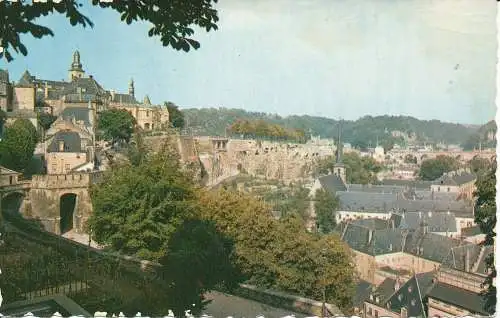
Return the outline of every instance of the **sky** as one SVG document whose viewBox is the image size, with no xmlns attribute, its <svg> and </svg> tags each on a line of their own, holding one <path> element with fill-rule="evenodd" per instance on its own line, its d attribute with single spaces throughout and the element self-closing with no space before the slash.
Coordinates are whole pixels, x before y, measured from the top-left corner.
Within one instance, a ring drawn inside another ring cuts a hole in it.
<svg viewBox="0 0 500 318">
<path fill-rule="evenodd" d="M 251 0 L 220 0 L 216 7 L 219 11 L 219 30 L 210 32 L 196 31 L 195 37 L 201 44 L 201 49 L 187 53 L 162 46 L 159 39 L 146 36 L 150 25 L 141 22 L 126 26 L 113 11 L 84 6 L 83 11 L 95 24 L 94 28 L 72 27 L 63 16 L 49 16 L 40 21 L 54 30 L 55 36 L 36 39 L 26 36 L 22 38 L 29 51 L 28 56 L 16 55 L 13 62 L 0 61 L 0 67 L 9 69 L 11 80 L 17 81 L 26 69 L 39 78 L 56 80 L 67 79 L 73 51 L 79 50 L 84 70 L 107 89 L 126 92 L 130 78 L 134 79 L 136 97 L 141 100 L 147 93 L 153 103 L 173 102 L 182 108 L 223 107 L 289 115 L 306 115 L 353 120 L 366 115 L 407 115 L 422 119 L 475 124 L 482 124 L 494 118 L 495 112 L 497 43 L 496 28 L 496 0 Z"/>
</svg>

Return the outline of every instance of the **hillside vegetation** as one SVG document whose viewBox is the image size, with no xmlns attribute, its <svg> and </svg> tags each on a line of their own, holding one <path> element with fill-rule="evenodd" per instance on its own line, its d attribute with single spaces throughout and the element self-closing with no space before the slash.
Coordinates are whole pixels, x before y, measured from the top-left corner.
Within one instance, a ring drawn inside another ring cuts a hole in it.
<svg viewBox="0 0 500 318">
<path fill-rule="evenodd" d="M 444 142 L 450 144 L 463 144 L 478 131 L 474 126 L 442 122 L 437 120 L 421 120 L 407 116 L 389 116 L 366 116 L 354 121 L 343 120 L 343 140 L 357 147 L 362 148 L 370 146 L 375 146 L 378 140 L 379 144 L 387 148 L 391 147 L 394 143 L 403 144 L 412 138 L 420 142 L 435 143 Z M 291 129 L 302 129 L 308 134 L 319 135 L 325 138 L 332 138 L 337 136 L 339 121 L 330 118 L 309 116 L 305 115 L 283 117 L 276 114 L 271 114 L 255 112 L 250 112 L 240 109 L 217 108 L 183 109 L 187 125 L 194 134 L 207 135 L 227 135 L 227 128 L 238 120 L 246 120 L 253 121 L 264 120 Z M 395 137 L 392 132 L 396 132 Z"/>
</svg>

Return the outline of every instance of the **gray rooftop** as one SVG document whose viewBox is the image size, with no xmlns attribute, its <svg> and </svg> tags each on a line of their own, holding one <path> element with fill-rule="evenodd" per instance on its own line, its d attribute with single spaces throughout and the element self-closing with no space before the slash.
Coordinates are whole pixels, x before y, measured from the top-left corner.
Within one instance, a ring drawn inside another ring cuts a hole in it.
<svg viewBox="0 0 500 318">
<path fill-rule="evenodd" d="M 9 83 L 9 74 L 7 70 L 1 69 L 0 70 L 0 82 L 7 83 Z"/>
<path fill-rule="evenodd" d="M 338 191 L 337 195 L 340 201 L 340 210 L 345 211 L 372 212 L 387 212 L 391 210 L 393 206 L 393 202 L 397 199 L 398 195 L 394 193 L 378 193 L 362 192 L 342 191 Z"/>
<path fill-rule="evenodd" d="M 77 132 L 67 131 L 58 131 L 54 136 L 48 148 L 48 152 L 61 152 L 59 148 L 59 142 L 62 141 L 64 142 L 64 149 L 62 152 L 78 153 L 82 153 L 81 146 L 81 141 L 80 137 Z"/>
<path fill-rule="evenodd" d="M 380 255 L 394 253 L 403 251 L 403 246 L 405 239 L 404 240 L 405 235 L 403 230 L 388 228 L 374 230 L 364 226 L 350 223 L 346 226 L 341 239 L 348 244 L 350 248 L 369 255 Z"/>
<path fill-rule="evenodd" d="M 399 193 L 403 192 L 406 188 L 405 186 L 391 185 L 371 185 L 353 184 L 349 184 L 347 187 L 347 191 L 359 192 L 380 193 Z"/>
<path fill-rule="evenodd" d="M 90 112 L 88 108 L 84 107 L 66 107 L 62 112 L 60 115 L 62 118 L 68 121 L 72 121 L 73 117 L 76 121 L 82 121 L 86 127 L 91 127 L 90 116 Z"/>
<path fill-rule="evenodd" d="M 394 207 L 397 211 L 402 212 L 422 212 L 426 211 L 441 212 L 447 212 L 449 211 L 455 213 L 456 218 L 458 216 L 468 215 L 472 216 L 472 206 L 463 201 L 434 200 L 403 200 L 401 199 L 394 202 Z"/>
<path fill-rule="evenodd" d="M 476 314 L 488 316 L 492 314 L 487 312 L 484 308 L 485 301 L 483 297 L 479 294 L 463 289 L 450 285 L 438 281 L 429 293 L 428 296 L 441 301 L 445 303 L 451 304 L 457 307 L 465 309 L 471 312 L 472 314 Z"/>
<path fill-rule="evenodd" d="M 457 231 L 455 215 L 453 213 L 443 212 L 407 212 L 400 214 L 399 218 L 395 217 L 395 226 L 412 230 L 416 229 L 423 225 L 427 226 L 429 232 L 449 232 L 453 233 Z"/>
<path fill-rule="evenodd" d="M 443 262 L 443 266 L 452 268 L 456 270 L 462 271 L 466 271 L 466 268 L 465 268 L 467 252 L 468 250 L 469 256 L 469 266 L 470 266 L 469 270 L 472 270 L 472 266 L 478 259 L 480 255 L 481 247 L 477 245 L 473 244 L 469 244 L 467 245 L 453 247 L 450 251 L 447 257 Z"/>
<path fill-rule="evenodd" d="M 407 186 L 414 189 L 421 190 L 430 189 L 430 188 L 433 183 L 430 181 L 411 180 L 391 179 L 386 179 L 381 182 L 381 184 L 389 186 L 389 185 L 398 186 Z"/>
<path fill-rule="evenodd" d="M 109 93 L 111 97 L 111 101 L 113 102 L 127 104 L 138 104 L 138 103 L 134 96 L 133 96 L 129 94 L 116 93 L 112 94 L 113 93 L 107 92 Z"/>
<path fill-rule="evenodd" d="M 405 250 L 406 253 L 412 254 L 425 259 L 439 263 L 442 263 L 447 257 L 451 248 L 461 245 L 461 241 L 446 236 L 433 233 L 424 233 L 421 228 L 416 230 L 407 236 L 410 238 L 406 241 Z"/>
<path fill-rule="evenodd" d="M 402 308 L 407 308 L 407 317 L 426 317 L 426 312 L 424 304 L 424 300 L 427 294 L 433 285 L 434 272 L 428 272 L 415 275 L 398 289 L 387 301 L 388 306 L 393 312 L 400 313 Z"/>
<path fill-rule="evenodd" d="M 453 172 L 445 174 L 443 176 L 437 179 L 433 184 L 442 185 L 459 186 L 470 182 L 475 180 L 477 176 L 473 174 L 468 172 L 462 172 L 460 173 Z"/>
<path fill-rule="evenodd" d="M 318 178 L 318 179 L 320 183 L 323 188 L 324 189 L 333 195 L 334 195 L 339 191 L 346 191 L 346 186 L 344 183 L 341 178 L 336 175 L 332 174 L 324 176 Z"/>
</svg>

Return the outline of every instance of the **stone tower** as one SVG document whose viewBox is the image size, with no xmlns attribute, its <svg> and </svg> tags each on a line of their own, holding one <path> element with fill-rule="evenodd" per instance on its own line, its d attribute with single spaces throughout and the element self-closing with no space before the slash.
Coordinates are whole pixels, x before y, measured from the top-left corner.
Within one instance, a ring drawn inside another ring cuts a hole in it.
<svg viewBox="0 0 500 318">
<path fill-rule="evenodd" d="M 85 72 L 84 71 L 82 67 L 82 65 L 80 61 L 80 56 L 79 51 L 75 51 L 73 55 L 73 61 L 69 70 L 69 80 L 71 81 L 76 78 L 81 78 L 83 77 Z"/>
<path fill-rule="evenodd" d="M 134 82 L 132 78 L 131 79 L 129 83 L 129 85 L 128 92 L 130 96 L 134 97 L 135 91 L 134 86 Z"/>
<path fill-rule="evenodd" d="M 337 142 L 336 161 L 336 162 L 333 169 L 335 175 L 339 176 L 344 183 L 345 184 L 347 184 L 346 179 L 346 171 L 345 166 L 342 162 L 342 156 L 343 146 L 341 137 L 342 129 L 342 122 L 339 122 L 338 138 Z"/>
</svg>

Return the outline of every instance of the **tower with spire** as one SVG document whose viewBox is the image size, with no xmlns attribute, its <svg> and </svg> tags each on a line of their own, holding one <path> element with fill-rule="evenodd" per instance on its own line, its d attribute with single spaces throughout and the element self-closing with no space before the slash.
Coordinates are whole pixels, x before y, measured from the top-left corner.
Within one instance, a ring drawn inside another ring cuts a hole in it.
<svg viewBox="0 0 500 318">
<path fill-rule="evenodd" d="M 343 145 L 341 137 L 342 133 L 342 121 L 339 122 L 338 135 L 337 145 L 336 156 L 336 161 L 333 168 L 333 173 L 339 177 L 343 182 L 345 184 L 347 184 L 346 179 L 346 171 L 345 166 L 342 162 L 342 159 Z"/>
<path fill-rule="evenodd" d="M 128 92 L 131 97 L 134 97 L 135 93 L 134 84 L 133 78 L 131 78 L 129 84 Z"/>
<path fill-rule="evenodd" d="M 69 80 L 72 81 L 77 78 L 81 78 L 83 77 L 85 73 L 82 67 L 82 65 L 80 59 L 80 54 L 78 50 L 74 52 L 73 57 L 73 61 L 69 70 Z"/>
</svg>

